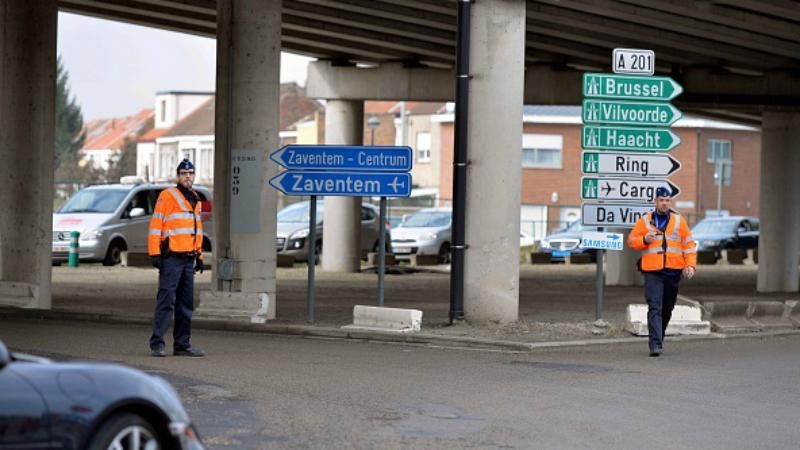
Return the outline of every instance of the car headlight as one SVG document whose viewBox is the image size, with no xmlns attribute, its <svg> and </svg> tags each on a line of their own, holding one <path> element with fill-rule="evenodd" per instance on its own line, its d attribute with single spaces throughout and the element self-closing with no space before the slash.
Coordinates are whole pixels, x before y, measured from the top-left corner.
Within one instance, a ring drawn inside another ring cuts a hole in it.
<svg viewBox="0 0 800 450">
<path fill-rule="evenodd" d="M 304 238 L 308 236 L 310 231 L 309 229 L 303 229 L 293 233 L 290 235 L 290 239 L 299 239 Z"/>
<path fill-rule="evenodd" d="M 80 235 L 80 240 L 93 240 L 102 237 L 103 233 L 103 231 L 99 229 L 95 229 L 84 233 Z"/>
<path fill-rule="evenodd" d="M 420 236 L 420 241 L 431 241 L 436 239 L 437 237 L 437 233 L 425 233 Z"/>
<path fill-rule="evenodd" d="M 550 245 L 548 241 L 543 239 L 543 240 L 540 241 L 540 248 L 550 248 Z"/>
<path fill-rule="evenodd" d="M 703 247 L 715 247 L 719 245 L 720 243 L 720 241 L 716 240 L 705 240 L 700 242 Z"/>
</svg>

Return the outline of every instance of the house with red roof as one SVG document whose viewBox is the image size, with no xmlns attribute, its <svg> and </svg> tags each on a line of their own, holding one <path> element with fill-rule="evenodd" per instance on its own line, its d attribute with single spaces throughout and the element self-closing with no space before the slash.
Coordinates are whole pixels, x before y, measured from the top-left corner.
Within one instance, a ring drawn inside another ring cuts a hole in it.
<svg viewBox="0 0 800 450">
<path fill-rule="evenodd" d="M 172 181 L 175 176 L 175 168 L 181 159 L 188 158 L 195 164 L 196 172 L 195 183 L 209 185 L 213 184 L 214 165 L 215 113 L 215 99 L 212 93 L 204 93 L 203 101 L 192 104 L 193 109 L 189 110 L 190 103 L 184 99 L 156 97 L 156 128 L 140 138 L 137 147 L 137 176 L 148 181 Z M 282 83 L 280 89 L 280 115 L 281 137 L 290 137 L 282 140 L 281 145 L 293 142 L 292 133 L 289 128 L 301 118 L 318 113 L 324 109 L 321 103 L 305 96 L 305 89 L 295 83 Z M 184 92 L 170 92 L 177 97 L 191 94 Z M 164 120 L 159 122 L 161 108 L 164 110 Z"/>
<path fill-rule="evenodd" d="M 135 138 L 144 131 L 154 114 L 154 109 L 144 109 L 131 116 L 121 118 L 103 119 L 92 120 L 85 124 L 83 131 L 85 138 L 83 147 L 79 150 L 82 165 L 88 164 L 97 169 L 108 170 L 112 163 L 119 158 L 126 140 Z"/>
</svg>

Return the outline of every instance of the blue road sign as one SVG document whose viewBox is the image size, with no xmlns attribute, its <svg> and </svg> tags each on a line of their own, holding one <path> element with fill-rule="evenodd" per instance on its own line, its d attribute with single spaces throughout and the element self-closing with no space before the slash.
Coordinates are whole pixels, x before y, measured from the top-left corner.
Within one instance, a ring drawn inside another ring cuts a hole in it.
<svg viewBox="0 0 800 450">
<path fill-rule="evenodd" d="M 282 173 L 270 180 L 271 185 L 287 195 L 312 196 L 343 196 L 366 197 L 409 197 L 411 192 L 411 176 L 407 173 L 370 173 L 290 171 Z"/>
<path fill-rule="evenodd" d="M 293 144 L 285 146 L 271 154 L 270 158 L 279 165 L 291 170 L 335 170 L 353 172 L 409 172 L 412 167 L 412 148 L 405 146 L 354 146 L 332 145 L 297 145 Z"/>
</svg>

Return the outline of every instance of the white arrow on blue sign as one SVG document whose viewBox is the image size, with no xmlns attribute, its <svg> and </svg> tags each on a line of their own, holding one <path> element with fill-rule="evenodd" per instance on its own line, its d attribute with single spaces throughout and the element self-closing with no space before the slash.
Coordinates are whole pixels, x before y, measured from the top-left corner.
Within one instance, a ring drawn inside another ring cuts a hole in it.
<svg viewBox="0 0 800 450">
<path fill-rule="evenodd" d="M 354 146 L 332 145 L 302 145 L 292 144 L 283 147 L 270 155 L 271 159 L 278 164 L 290 170 L 333 170 L 353 172 L 409 172 L 412 167 L 412 148 L 405 146 Z"/>
<path fill-rule="evenodd" d="M 336 172 L 286 171 L 268 181 L 273 187 L 288 195 L 314 196 L 395 197 L 409 197 L 411 192 L 411 176 L 407 173 L 373 173 Z"/>
</svg>

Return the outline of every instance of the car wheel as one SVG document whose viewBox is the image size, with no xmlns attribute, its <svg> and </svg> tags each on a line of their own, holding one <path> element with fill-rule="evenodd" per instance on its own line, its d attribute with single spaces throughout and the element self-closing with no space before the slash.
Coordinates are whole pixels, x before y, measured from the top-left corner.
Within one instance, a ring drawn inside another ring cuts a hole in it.
<svg viewBox="0 0 800 450">
<path fill-rule="evenodd" d="M 449 243 L 443 243 L 439 249 L 437 256 L 439 264 L 449 264 L 451 260 L 451 247 Z"/>
<path fill-rule="evenodd" d="M 315 247 L 315 265 L 320 265 L 321 263 L 322 244 L 322 240 L 316 242 Z"/>
<path fill-rule="evenodd" d="M 103 261 L 103 266 L 113 266 L 119 264 L 121 261 L 121 254 L 126 248 L 123 242 L 119 240 L 114 240 L 109 246 L 104 260 Z"/>
<path fill-rule="evenodd" d="M 152 425 L 146 420 L 140 416 L 126 413 L 113 416 L 101 425 L 98 432 L 92 439 L 88 447 L 89 450 L 157 450 L 166 448 L 158 438 L 158 434 Z"/>
</svg>

